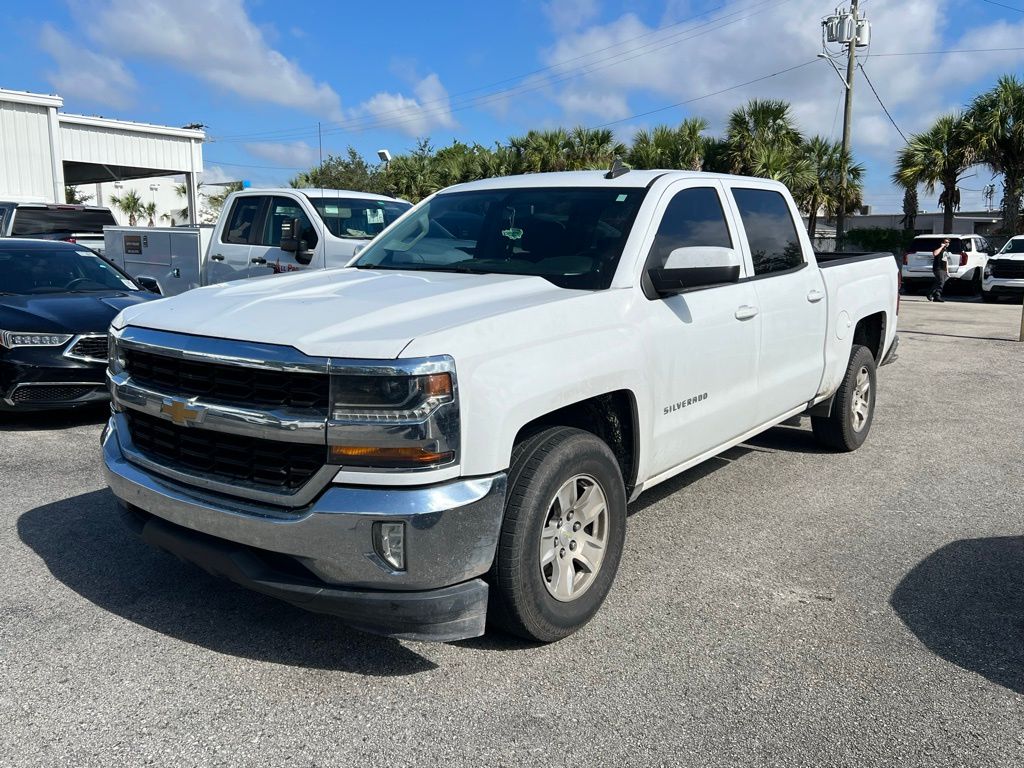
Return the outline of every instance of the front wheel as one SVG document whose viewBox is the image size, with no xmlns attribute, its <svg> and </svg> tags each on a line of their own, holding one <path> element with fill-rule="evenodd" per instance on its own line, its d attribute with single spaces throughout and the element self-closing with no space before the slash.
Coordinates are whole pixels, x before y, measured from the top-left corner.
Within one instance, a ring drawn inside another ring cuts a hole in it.
<svg viewBox="0 0 1024 768">
<path fill-rule="evenodd" d="M 589 432 L 567 427 L 548 428 L 519 443 L 513 452 L 505 514 L 491 578 L 491 619 L 510 632 L 534 641 L 551 642 L 570 635 L 594 617 L 609 591 L 621 557 L 626 525 L 626 495 L 619 464 L 607 444 Z"/>
<path fill-rule="evenodd" d="M 815 437 L 822 445 L 841 451 L 853 451 L 860 447 L 865 441 L 871 426 L 875 404 L 876 376 L 876 365 L 874 357 L 866 346 L 854 345 L 845 375 L 835 395 L 830 416 L 812 417 L 812 429 Z"/>
</svg>

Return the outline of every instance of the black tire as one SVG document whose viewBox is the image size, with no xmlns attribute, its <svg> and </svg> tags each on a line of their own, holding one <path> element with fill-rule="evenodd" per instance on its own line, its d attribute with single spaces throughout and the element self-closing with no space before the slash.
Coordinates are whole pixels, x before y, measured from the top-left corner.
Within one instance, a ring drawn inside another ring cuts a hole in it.
<svg viewBox="0 0 1024 768">
<path fill-rule="evenodd" d="M 829 416 L 815 417 L 811 418 L 813 434 L 820 444 L 833 449 L 847 452 L 855 450 L 863 444 L 869 432 L 872 423 L 876 397 L 876 362 L 869 349 L 861 345 L 854 345 L 845 375 L 836 393 Z M 866 370 L 869 383 L 867 402 L 867 414 L 859 429 L 855 425 L 853 406 L 856 394 L 858 376 L 862 370 Z"/>
<path fill-rule="evenodd" d="M 982 270 L 976 267 L 972 279 L 971 295 L 978 296 L 983 295 L 983 287 Z"/>
<path fill-rule="evenodd" d="M 998 303 L 1000 297 L 996 294 L 982 290 L 980 294 L 982 301 L 986 303 Z"/>
<path fill-rule="evenodd" d="M 509 632 L 533 641 L 550 642 L 564 638 L 584 626 L 597 612 L 609 591 L 618 567 L 624 542 L 626 521 L 626 493 L 619 465 L 609 446 L 591 433 L 569 427 L 552 427 L 537 433 L 517 444 L 513 450 L 504 519 L 490 578 L 491 586 L 489 617 L 492 622 Z M 540 539 L 556 492 L 573 477 L 582 473 L 599 482 L 606 499 L 607 540 L 602 561 L 589 586 L 571 602 L 561 602 L 550 594 L 541 568 Z"/>
</svg>

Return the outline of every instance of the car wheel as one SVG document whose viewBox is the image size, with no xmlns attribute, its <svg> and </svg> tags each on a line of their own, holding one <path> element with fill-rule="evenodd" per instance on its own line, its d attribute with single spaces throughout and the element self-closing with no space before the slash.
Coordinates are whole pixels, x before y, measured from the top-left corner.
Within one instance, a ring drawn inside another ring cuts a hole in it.
<svg viewBox="0 0 1024 768">
<path fill-rule="evenodd" d="M 875 404 L 876 378 L 876 365 L 874 357 L 867 347 L 855 344 L 852 349 L 849 363 L 843 380 L 835 395 L 829 416 L 812 417 L 812 430 L 818 442 L 827 447 L 840 451 L 853 451 L 860 447 L 866 439 L 872 423 Z"/>
<path fill-rule="evenodd" d="M 999 297 L 997 294 L 985 291 L 982 288 L 981 293 L 981 298 L 983 302 L 990 303 L 996 303 L 999 301 Z"/>
<path fill-rule="evenodd" d="M 562 639 L 582 627 L 596 614 L 609 591 L 621 557 L 626 525 L 626 495 L 619 464 L 608 445 L 592 434 L 575 428 L 555 427 L 544 430 L 520 442 L 513 451 L 505 513 L 491 578 L 490 610 L 492 622 L 517 635 L 542 643 Z"/>
</svg>

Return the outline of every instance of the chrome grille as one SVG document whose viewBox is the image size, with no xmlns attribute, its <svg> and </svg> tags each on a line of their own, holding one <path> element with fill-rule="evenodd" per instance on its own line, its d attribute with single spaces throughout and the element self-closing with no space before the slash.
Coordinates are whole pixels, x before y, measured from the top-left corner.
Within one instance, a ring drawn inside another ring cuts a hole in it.
<svg viewBox="0 0 1024 768">
<path fill-rule="evenodd" d="M 164 393 L 258 406 L 328 409 L 329 401 L 329 380 L 326 373 L 283 371 L 184 359 L 126 347 L 124 351 L 125 369 L 135 383 Z"/>
<path fill-rule="evenodd" d="M 151 460 L 176 468 L 195 470 L 203 475 L 221 478 L 229 482 L 240 482 L 274 490 L 290 491 L 302 487 L 326 462 L 326 445 L 282 442 L 212 431 L 200 428 L 178 426 L 166 420 L 136 411 L 127 411 L 126 416 L 132 441 L 137 450 Z"/>
</svg>

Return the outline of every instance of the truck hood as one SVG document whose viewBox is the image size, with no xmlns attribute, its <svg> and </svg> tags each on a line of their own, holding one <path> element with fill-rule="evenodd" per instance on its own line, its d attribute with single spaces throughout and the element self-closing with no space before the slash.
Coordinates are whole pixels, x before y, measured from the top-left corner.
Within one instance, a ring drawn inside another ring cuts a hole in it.
<svg viewBox="0 0 1024 768">
<path fill-rule="evenodd" d="M 413 271 L 363 270 L 345 268 L 247 280 L 193 290 L 150 305 L 126 309 L 115 321 L 115 327 L 134 326 L 211 337 L 291 346 L 310 356 L 379 359 L 395 359 L 414 338 L 503 313 L 562 300 L 584 292 L 559 288 L 540 277 L 491 274 L 484 275 Z"/>
</svg>

